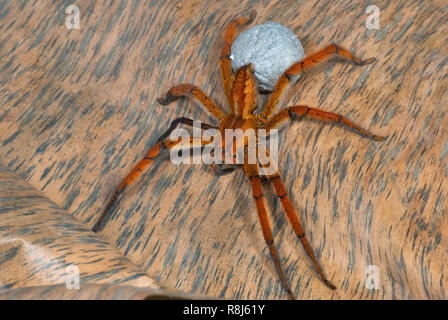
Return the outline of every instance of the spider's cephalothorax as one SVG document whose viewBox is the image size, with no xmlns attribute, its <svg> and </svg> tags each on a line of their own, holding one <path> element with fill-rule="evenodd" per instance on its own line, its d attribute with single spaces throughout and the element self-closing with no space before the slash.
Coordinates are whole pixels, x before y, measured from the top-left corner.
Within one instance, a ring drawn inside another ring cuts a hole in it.
<svg viewBox="0 0 448 320">
<path fill-rule="evenodd" d="M 283 92 L 294 76 L 328 58 L 335 55 L 343 57 L 357 65 L 364 65 L 374 62 L 374 58 L 361 60 L 345 49 L 340 46 L 333 44 L 326 47 L 322 50 L 291 65 L 280 77 L 267 103 L 260 114 L 256 113 L 256 101 L 257 93 L 252 64 L 244 66 L 234 74 L 231 69 L 230 52 L 231 45 L 236 35 L 236 27 L 248 24 L 255 18 L 255 11 L 247 17 L 241 17 L 231 21 L 227 27 L 220 59 L 221 72 L 224 89 L 230 108 L 230 112 L 226 113 L 219 107 L 199 88 L 191 84 L 182 84 L 171 88 L 164 98 L 157 99 L 159 103 L 166 105 L 184 96 L 191 95 L 199 101 L 219 122 L 218 126 L 202 124 L 202 129 L 216 128 L 224 135 L 224 129 L 240 129 L 244 132 L 249 129 L 264 129 L 268 132 L 286 121 L 295 119 L 296 116 L 318 119 L 340 124 L 354 131 L 362 136 L 379 141 L 386 138 L 371 133 L 341 115 L 302 105 L 292 106 L 281 110 L 273 114 Z M 262 177 L 258 169 L 264 167 L 259 163 L 248 162 L 245 154 L 243 169 L 252 186 L 253 194 L 263 234 L 282 282 L 290 298 L 294 298 L 275 247 L 262 191 L 261 179 L 265 178 L 273 185 L 275 192 L 281 203 L 289 221 L 322 280 L 329 288 L 335 289 L 334 285 L 327 279 L 306 237 L 299 217 L 289 197 L 277 171 Z M 179 144 L 182 140 L 172 140 L 168 137 L 179 124 L 193 125 L 193 120 L 186 118 L 178 118 L 172 122 L 169 128 L 117 188 L 99 219 L 93 228 L 96 233 L 103 228 L 120 194 L 141 175 L 142 171 L 157 157 L 162 149 L 170 149 Z M 213 165 L 218 174 L 226 174 L 231 172 L 237 167 L 223 168 Z M 199 145 L 195 139 L 191 138 L 188 145 L 192 147 L 210 144 L 213 140 L 201 141 Z M 222 146 L 223 153 L 228 142 L 223 141 Z"/>
</svg>

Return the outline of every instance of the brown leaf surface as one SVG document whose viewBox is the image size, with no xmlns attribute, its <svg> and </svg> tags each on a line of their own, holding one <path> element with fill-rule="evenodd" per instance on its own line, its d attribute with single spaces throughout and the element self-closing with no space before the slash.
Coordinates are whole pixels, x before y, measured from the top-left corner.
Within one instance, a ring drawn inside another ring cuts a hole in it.
<svg viewBox="0 0 448 320">
<path fill-rule="evenodd" d="M 362 58 L 376 57 L 377 61 L 369 66 L 357 67 L 337 59 L 327 62 L 302 76 L 285 97 L 282 107 L 299 103 L 340 113 L 375 133 L 389 136 L 385 143 L 371 142 L 339 127 L 310 121 L 293 123 L 280 134 L 279 168 L 294 204 L 299 211 L 308 237 L 330 279 L 339 288 L 335 292 L 328 290 L 319 280 L 287 221 L 270 188 L 265 188 L 277 245 L 293 290 L 299 299 L 446 299 L 448 247 L 447 234 L 448 117 L 446 112 L 448 61 L 446 5 L 443 1 L 374 1 L 380 10 L 380 30 L 366 30 L 365 1 L 225 1 L 184 1 L 180 4 L 169 1 L 80 1 L 81 30 L 66 30 L 65 1 L 6 2 L 0 10 L 0 162 L 16 173 L 83 224 L 84 231 L 92 227 L 115 188 L 174 118 L 184 116 L 210 122 L 210 117 L 193 102 L 184 100 L 162 107 L 155 102 L 171 86 L 185 82 L 195 83 L 226 109 L 219 72 L 218 59 L 226 22 L 248 9 L 258 10 L 255 25 L 270 20 L 289 26 L 298 36 L 308 55 L 333 42 L 350 49 Z M 229 176 L 217 177 L 212 169 L 204 165 L 173 166 L 166 155 L 158 159 L 136 184 L 125 192 L 106 227 L 100 236 L 156 281 L 185 292 L 228 298 L 274 299 L 286 297 L 262 236 L 248 182 L 241 171 Z M 366 288 L 366 269 L 370 264 L 379 268 L 380 287 L 376 290 Z M 2 256 L 14 247 L 23 248 L 25 242 L 16 234 L 17 241 L 0 251 Z M 51 216 L 41 220 L 40 233 L 50 230 Z M 28 285 L 24 272 L 15 286 Z M 1 215 L 10 214 L 8 207 L 0 203 Z M 16 220 L 11 226 L 21 227 Z M 67 249 L 61 256 L 71 255 Z"/>
</svg>

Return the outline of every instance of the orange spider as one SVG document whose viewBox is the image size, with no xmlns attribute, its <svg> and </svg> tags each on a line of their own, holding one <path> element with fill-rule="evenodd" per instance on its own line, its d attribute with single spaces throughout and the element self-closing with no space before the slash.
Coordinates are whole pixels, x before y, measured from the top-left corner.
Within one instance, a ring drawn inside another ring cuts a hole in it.
<svg viewBox="0 0 448 320">
<path fill-rule="evenodd" d="M 253 74 L 253 66 L 249 65 L 242 67 L 234 74 L 231 69 L 230 52 L 232 43 L 236 36 L 236 27 L 250 24 L 257 14 L 252 11 L 248 17 L 241 17 L 233 20 L 228 24 L 225 35 L 225 40 L 221 51 L 220 64 L 222 78 L 224 89 L 231 111 L 227 114 L 199 88 L 191 84 L 182 84 L 171 88 L 167 93 L 165 98 L 159 98 L 158 102 L 165 105 L 190 94 L 200 102 L 219 122 L 219 126 L 202 125 L 203 129 L 214 128 L 223 134 L 225 129 L 241 129 L 245 131 L 249 129 L 264 129 L 268 132 L 288 120 L 294 120 L 295 116 L 308 117 L 341 124 L 346 127 L 365 137 L 380 141 L 386 138 L 373 134 L 340 115 L 303 105 L 291 106 L 272 115 L 284 90 L 291 81 L 291 77 L 335 55 L 343 56 L 357 65 L 365 65 L 374 62 L 375 58 L 361 60 L 342 47 L 334 44 L 291 65 L 280 77 L 268 101 L 261 114 L 256 114 L 256 84 Z M 261 178 L 265 178 L 272 184 L 290 223 L 323 282 L 331 289 L 336 288 L 326 277 L 306 237 L 299 217 L 286 191 L 278 172 L 262 177 L 259 172 L 259 165 L 248 163 L 247 148 L 245 151 L 243 169 L 252 186 L 254 198 L 264 237 L 282 282 L 290 298 L 294 298 L 275 247 L 262 191 Z M 93 228 L 95 232 L 102 230 L 110 211 L 125 188 L 133 183 L 163 149 L 170 149 L 177 145 L 181 140 L 170 140 L 169 136 L 179 124 L 193 125 L 193 120 L 183 117 L 174 120 L 169 128 L 117 188 L 102 215 Z M 201 141 L 199 144 L 191 137 L 188 146 L 193 147 L 208 144 L 212 141 Z M 226 174 L 232 172 L 235 167 L 223 169 L 215 165 L 218 174 Z M 225 144 L 223 140 L 223 149 Z"/>
</svg>

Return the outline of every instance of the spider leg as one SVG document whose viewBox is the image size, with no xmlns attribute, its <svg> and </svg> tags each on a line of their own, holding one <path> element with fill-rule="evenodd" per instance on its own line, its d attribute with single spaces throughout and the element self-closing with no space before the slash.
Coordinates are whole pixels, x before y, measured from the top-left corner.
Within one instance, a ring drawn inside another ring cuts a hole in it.
<svg viewBox="0 0 448 320">
<path fill-rule="evenodd" d="M 294 207 L 278 174 L 271 177 L 271 181 L 274 187 L 277 196 L 280 200 L 285 211 L 288 219 L 294 230 L 294 231 L 300 240 L 306 252 L 312 261 L 314 266 L 323 282 L 331 289 L 337 289 L 326 277 L 306 237 L 301 223 L 298 214 L 294 208 Z"/>
<path fill-rule="evenodd" d="M 213 162 L 210 163 L 211 167 L 215 170 L 216 174 L 219 176 L 227 175 L 232 173 L 238 168 L 234 166 L 230 167 L 224 167 L 225 163 L 225 159 L 223 150 L 221 149 L 220 148 L 221 154 L 221 163 L 217 163 Z M 213 150 L 211 152 L 214 156 L 214 150 Z"/>
<path fill-rule="evenodd" d="M 182 117 L 178 118 L 177 118 L 171 122 L 169 129 L 163 134 L 161 135 L 157 141 L 162 141 L 168 138 L 171 133 L 176 129 L 179 124 L 184 124 L 188 125 L 192 127 L 193 125 L 194 120 L 188 118 Z M 209 129 L 213 128 L 216 129 L 218 128 L 214 126 L 209 124 L 203 123 L 201 123 L 201 129 Z"/>
<path fill-rule="evenodd" d="M 276 195 L 280 200 L 289 221 L 300 240 L 306 252 L 311 259 L 319 275 L 325 284 L 332 289 L 337 288 L 327 280 L 319 263 L 306 237 L 301 223 L 298 214 L 295 210 L 293 205 L 287 194 L 286 190 L 279 176 L 276 163 L 271 158 L 269 150 L 260 144 L 258 147 L 264 153 L 259 153 L 258 162 L 259 167 L 261 170 L 262 176 L 266 177 L 273 185 L 275 190 Z M 269 159 L 269 162 L 262 163 L 261 160 Z M 270 173 L 266 170 L 270 168 Z M 261 156 L 266 157 L 265 159 L 261 158 Z"/>
<path fill-rule="evenodd" d="M 361 60 L 346 49 L 336 44 L 331 44 L 320 51 L 305 58 L 291 65 L 280 77 L 263 111 L 262 116 L 264 119 L 268 119 L 276 107 L 284 90 L 290 82 L 292 77 L 309 68 L 335 55 L 337 55 L 345 58 L 360 66 L 369 64 L 374 62 L 376 58 L 365 59 L 367 60 Z"/>
<path fill-rule="evenodd" d="M 260 178 L 258 174 L 258 169 L 256 165 L 245 164 L 244 167 L 246 174 L 250 181 L 252 186 L 254 200 L 255 202 L 259 219 L 262 229 L 264 238 L 269 249 L 277 270 L 279 274 L 284 287 L 288 293 L 290 299 L 295 300 L 295 298 L 290 288 L 289 284 L 287 280 L 281 263 L 279 257 L 278 253 L 274 245 L 273 237 L 270 223 L 268 217 L 266 208 L 264 200 Z"/>
<path fill-rule="evenodd" d="M 236 169 L 236 167 L 231 167 L 223 168 L 223 166 L 218 164 L 212 163 L 211 165 L 214 169 L 215 170 L 217 175 L 220 176 L 227 175 L 233 173 Z"/>
<path fill-rule="evenodd" d="M 226 28 L 224 42 L 221 50 L 220 63 L 221 75 L 224 88 L 225 94 L 230 105 L 232 110 L 232 114 L 236 114 L 232 93 L 231 93 L 233 78 L 232 79 L 231 61 L 230 56 L 231 50 L 231 46 L 233 42 L 236 37 L 236 30 L 238 26 L 242 26 L 246 25 L 250 23 L 255 19 L 256 15 L 256 11 L 251 11 L 248 17 L 240 17 L 230 21 Z"/>
<path fill-rule="evenodd" d="M 167 138 L 180 123 L 191 125 L 193 124 L 193 120 L 186 118 L 176 118 L 171 124 L 169 129 L 159 138 L 157 143 L 147 152 L 145 156 L 133 169 L 115 190 L 111 198 L 102 213 L 99 219 L 95 224 L 92 229 L 95 233 L 101 231 L 104 227 L 105 220 L 110 216 L 109 212 L 114 208 L 120 194 L 125 190 L 127 186 L 131 185 L 153 161 L 155 157 L 157 157 L 162 149 L 171 149 L 183 141 L 181 139 L 173 141 Z M 192 136 L 188 144 L 192 146 L 197 145 L 197 142 Z M 215 128 L 215 127 L 207 124 L 203 124 L 203 128 Z M 212 141 L 201 141 L 201 144 L 208 144 Z"/>
<path fill-rule="evenodd" d="M 192 84 L 180 84 L 169 89 L 169 90 L 164 98 L 158 98 L 157 100 L 160 104 L 165 105 L 171 104 L 170 103 L 190 94 L 200 102 L 214 117 L 218 119 L 222 119 L 226 114 L 218 107 L 216 103 L 209 98 L 200 88 Z"/>
<path fill-rule="evenodd" d="M 350 129 L 360 135 L 377 141 L 383 141 L 386 137 L 375 135 L 344 117 L 336 113 L 329 112 L 315 108 L 311 108 L 307 106 L 303 105 L 289 107 L 280 111 L 273 116 L 269 119 L 265 126 L 267 131 L 278 126 L 287 120 L 291 119 L 292 120 L 294 119 L 294 115 L 303 116 L 307 116 L 314 119 L 327 121 L 329 122 L 338 123 Z"/>
</svg>

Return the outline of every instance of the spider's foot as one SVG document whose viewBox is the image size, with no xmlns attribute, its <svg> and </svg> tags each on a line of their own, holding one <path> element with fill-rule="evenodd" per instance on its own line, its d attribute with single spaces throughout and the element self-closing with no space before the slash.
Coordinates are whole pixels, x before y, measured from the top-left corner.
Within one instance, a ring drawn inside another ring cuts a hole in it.
<svg viewBox="0 0 448 320">
<path fill-rule="evenodd" d="M 221 170 L 216 172 L 217 175 L 220 176 L 228 175 L 234 172 L 235 170 L 235 168 L 223 168 L 225 169 L 221 169 Z"/>
<path fill-rule="evenodd" d="M 324 280 L 323 280 L 326 286 L 332 290 L 335 290 L 336 288 L 336 286 L 331 283 L 331 282 L 326 279 Z"/>
<path fill-rule="evenodd" d="M 99 233 L 97 232 L 102 231 L 103 227 L 103 225 L 101 221 L 99 221 L 92 227 L 92 231 L 95 233 Z"/>
<path fill-rule="evenodd" d="M 257 15 L 257 12 L 255 10 L 251 10 L 248 15 L 248 19 L 246 23 L 245 23 L 246 25 L 251 23 L 252 22 L 253 22 Z"/>
<path fill-rule="evenodd" d="M 290 289 L 286 290 L 288 291 L 288 295 L 290 300 L 296 300 L 295 296 L 294 295 L 291 291 Z"/>
<path fill-rule="evenodd" d="M 157 102 L 162 105 L 167 105 L 174 101 L 179 99 L 181 97 L 173 95 L 168 92 L 165 97 L 166 98 L 159 97 L 161 98 L 157 98 Z"/>
<path fill-rule="evenodd" d="M 358 63 L 358 65 L 363 66 L 369 64 L 370 64 L 376 61 L 376 58 L 372 57 L 374 58 L 368 58 L 370 59 L 363 60 Z"/>
<path fill-rule="evenodd" d="M 372 137 L 373 140 L 378 141 L 384 141 L 387 137 L 384 136 L 374 135 Z"/>
<path fill-rule="evenodd" d="M 222 165 L 220 166 L 221 165 L 212 164 L 212 166 L 215 170 L 215 171 L 218 176 L 222 176 L 227 175 L 232 173 L 237 169 L 234 167 L 222 167 Z"/>
<path fill-rule="evenodd" d="M 257 14 L 255 10 L 252 10 L 244 12 L 242 17 L 239 17 L 233 20 L 234 21 L 240 26 L 244 26 L 250 24 L 256 18 Z"/>
</svg>

